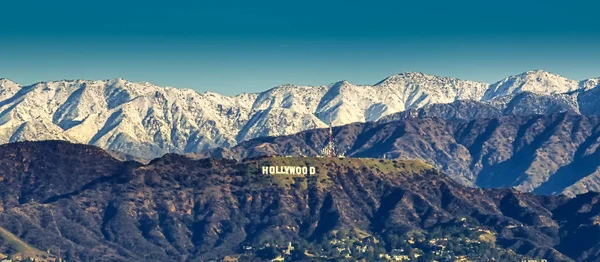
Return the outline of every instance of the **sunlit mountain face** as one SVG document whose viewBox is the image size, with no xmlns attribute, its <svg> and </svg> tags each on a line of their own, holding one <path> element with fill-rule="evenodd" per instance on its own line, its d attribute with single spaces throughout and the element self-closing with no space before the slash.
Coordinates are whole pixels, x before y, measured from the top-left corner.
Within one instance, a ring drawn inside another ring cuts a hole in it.
<svg viewBox="0 0 600 262">
<path fill-rule="evenodd" d="M 94 145 L 141 158 L 151 159 L 170 152 L 181 153 L 194 153 L 218 147 L 230 148 L 243 141 L 259 137 L 289 135 L 311 129 L 327 127 L 330 122 L 335 126 L 359 122 L 388 121 L 410 117 L 436 117 L 467 120 L 506 115 L 529 115 L 565 112 L 590 115 L 595 114 L 598 79 L 577 81 L 539 70 L 509 77 L 493 84 L 415 73 L 405 73 L 388 77 L 374 85 L 356 85 L 344 81 L 322 86 L 307 86 L 285 85 L 275 87 L 260 93 L 226 96 L 215 93 L 198 93 L 192 90 L 160 87 L 145 82 L 137 83 L 121 79 L 94 81 L 81 80 L 46 82 L 23 86 L 6 79 L 0 83 L 0 142 L 5 143 L 18 141 L 55 139 Z"/>
</svg>

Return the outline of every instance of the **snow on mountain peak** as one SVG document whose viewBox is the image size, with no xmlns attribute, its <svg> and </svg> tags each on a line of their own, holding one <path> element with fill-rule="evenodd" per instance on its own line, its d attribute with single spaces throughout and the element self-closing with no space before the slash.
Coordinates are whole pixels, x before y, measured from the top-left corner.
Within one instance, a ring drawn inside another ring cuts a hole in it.
<svg viewBox="0 0 600 262">
<path fill-rule="evenodd" d="M 241 94 L 236 96 L 227 96 L 212 92 L 199 93 L 192 90 L 157 86 L 148 82 L 131 82 L 121 78 L 94 81 L 84 80 L 66 80 L 38 83 L 23 87 L 7 79 L 0 79 L 0 144 L 21 139 L 61 139 L 82 143 L 87 143 L 141 157 L 155 157 L 168 152 L 187 153 L 220 146 L 228 147 L 248 139 L 264 136 L 286 135 L 313 128 L 327 127 L 331 119 L 332 125 L 341 125 L 355 122 L 376 121 L 386 116 L 409 109 L 416 109 L 435 104 L 446 104 L 461 100 L 479 101 L 522 92 L 563 93 L 578 89 L 598 91 L 598 79 L 589 79 L 579 83 L 541 70 L 535 70 L 512 76 L 492 85 L 485 83 L 411 72 L 389 76 L 375 85 L 355 85 L 345 80 L 322 86 L 280 85 L 260 93 Z M 595 100 L 586 97 L 587 104 L 593 104 Z M 592 97 L 595 92 L 588 92 L 587 97 Z"/>
<path fill-rule="evenodd" d="M 580 82 L 580 88 L 584 90 L 585 91 L 598 87 L 600 87 L 600 78 L 589 78 L 591 79 L 587 79 Z"/>
<path fill-rule="evenodd" d="M 20 86 L 19 84 L 6 78 L 0 78 L 0 88 L 5 88 L 9 86 Z"/>
<path fill-rule="evenodd" d="M 432 77 L 438 77 L 433 75 L 423 73 L 421 72 L 403 72 L 394 76 L 399 76 L 412 78 L 427 77 L 431 78 Z"/>
<path fill-rule="evenodd" d="M 8 98 L 13 96 L 21 89 L 20 85 L 8 79 L 4 78 L 0 78 L 0 102 Z"/>
<path fill-rule="evenodd" d="M 455 78 L 443 77 L 425 74 L 418 72 L 409 72 L 391 76 L 376 84 L 377 87 L 390 88 L 399 91 L 398 96 L 404 100 L 404 109 L 417 108 L 430 104 L 439 103 L 450 103 L 456 100 L 462 100 L 466 99 L 473 100 L 479 100 L 490 84 L 485 83 L 463 80 Z"/>
<path fill-rule="evenodd" d="M 484 100 L 490 100 L 496 97 L 504 96 L 527 91 L 528 92 L 543 94 L 558 94 L 570 92 L 579 89 L 579 82 L 574 80 L 568 79 L 559 75 L 542 70 L 531 70 L 518 75 L 513 75 L 491 85 L 482 98 Z"/>
<path fill-rule="evenodd" d="M 336 82 L 342 85 L 351 85 L 353 84 L 346 80 L 343 80 Z"/>
</svg>

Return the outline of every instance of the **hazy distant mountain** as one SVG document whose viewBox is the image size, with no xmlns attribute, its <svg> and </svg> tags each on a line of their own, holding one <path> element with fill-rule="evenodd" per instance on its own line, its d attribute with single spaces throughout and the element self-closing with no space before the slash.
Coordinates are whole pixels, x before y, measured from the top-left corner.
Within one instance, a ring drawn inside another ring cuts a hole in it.
<svg viewBox="0 0 600 262">
<path fill-rule="evenodd" d="M 99 148 L 56 141 L 15 143 L 0 146 L 0 164 L 3 168 L 0 178 L 0 253 L 13 255 L 27 243 L 35 248 L 70 261 L 102 260 L 107 261 L 264 261 L 279 257 L 292 261 L 375 261 L 381 254 L 421 256 L 429 260 L 465 256 L 475 261 L 519 261 L 523 258 L 544 258 L 550 261 L 597 261 L 600 257 L 600 195 L 592 192 L 572 199 L 560 196 L 537 196 L 508 189 L 484 190 L 463 187 L 421 161 L 379 160 L 375 159 L 297 158 L 282 157 L 249 159 L 240 162 L 212 159 L 195 160 L 175 154 L 166 155 L 146 165 L 118 161 Z M 266 165 L 314 166 L 318 171 L 312 175 L 264 175 L 260 169 Z M 3 232 L 11 232 L 10 238 Z"/>
<path fill-rule="evenodd" d="M 330 118 L 335 126 L 356 122 L 401 119 L 411 115 L 466 119 L 472 119 L 482 116 L 492 117 L 507 114 L 529 115 L 568 111 L 595 114 L 600 107 L 597 101 L 598 78 L 578 82 L 542 71 L 531 71 L 515 76 L 509 77 L 493 85 L 419 73 L 405 73 L 391 76 L 372 86 L 356 85 L 343 81 L 324 86 L 308 86 L 282 85 L 258 94 L 244 94 L 232 97 L 211 93 L 198 93 L 191 90 L 155 86 L 149 83 L 135 83 L 120 79 L 97 81 L 82 80 L 43 82 L 28 86 L 22 86 L 6 79 L 0 79 L 0 143 L 28 140 L 56 139 L 95 145 L 137 157 L 152 158 L 168 152 L 187 153 L 218 147 L 231 147 L 242 141 L 258 137 L 287 135 L 328 125 Z"/>
</svg>

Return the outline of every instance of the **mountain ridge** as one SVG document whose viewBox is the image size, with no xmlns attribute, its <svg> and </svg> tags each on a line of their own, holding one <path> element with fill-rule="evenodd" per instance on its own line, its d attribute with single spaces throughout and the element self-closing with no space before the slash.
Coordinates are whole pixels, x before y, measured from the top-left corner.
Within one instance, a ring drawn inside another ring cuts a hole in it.
<svg viewBox="0 0 600 262">
<path fill-rule="evenodd" d="M 600 76 L 587 78 L 580 80 L 572 80 L 553 72 L 541 69 L 533 69 L 522 73 L 509 76 L 499 81 L 490 83 L 483 81 L 470 80 L 465 78 L 461 78 L 445 76 L 434 74 L 430 74 L 419 71 L 410 71 L 393 74 L 372 85 L 366 84 L 359 84 L 356 86 L 379 86 L 387 80 L 394 77 L 415 76 L 419 77 L 460 81 L 466 81 L 491 85 L 501 83 L 507 79 L 534 74 L 544 74 L 573 81 L 576 81 L 582 84 L 589 83 L 596 83 L 600 81 Z M 23 87 L 31 86 L 48 83 L 59 82 L 76 82 L 80 81 L 99 82 L 124 81 L 135 84 L 140 84 L 146 86 L 156 86 L 152 82 L 146 81 L 130 81 L 121 77 L 91 80 L 87 79 L 70 79 L 46 80 L 35 82 L 31 84 L 25 85 L 20 84 L 16 81 L 4 77 L 0 77 L 0 82 L 8 82 Z M 330 86 L 341 83 L 351 83 L 347 80 L 340 80 L 324 85 L 310 85 L 282 84 L 269 88 L 264 91 L 254 92 L 243 92 L 233 95 L 224 95 L 214 91 L 207 91 L 199 92 L 189 88 L 182 88 L 171 86 L 160 86 L 160 87 L 169 89 L 170 88 L 193 91 L 199 94 L 216 94 L 221 96 L 232 97 L 247 95 L 255 95 L 275 89 L 285 87 L 317 87 Z M 581 89 L 585 88 L 583 84 Z"/>
<path fill-rule="evenodd" d="M 421 159 L 441 170 L 462 185 L 489 188 L 498 188 L 513 187 L 521 191 L 543 194 L 565 194 L 572 196 L 590 191 L 600 192 L 600 175 L 598 161 L 593 161 L 599 154 L 600 116 L 586 116 L 568 112 L 560 112 L 547 115 L 501 115 L 488 118 L 480 117 L 473 120 L 447 119 L 436 117 L 415 118 L 409 117 L 397 121 L 383 122 L 356 123 L 333 128 L 333 135 L 338 152 L 350 157 L 363 157 L 401 159 Z M 317 156 L 328 141 L 328 129 L 317 129 L 286 136 L 259 138 L 243 142 L 232 148 L 207 151 L 198 155 L 239 159 L 249 157 L 274 155 Z"/>
<path fill-rule="evenodd" d="M 149 163 L 121 162 L 97 147 L 58 141 L 12 143 L 0 146 L 0 166 L 6 167 L 0 183 L 0 226 L 40 250 L 50 250 L 52 255 L 72 261 L 85 261 L 91 258 L 115 261 L 137 260 L 152 261 L 199 261 L 235 257 L 240 261 L 260 261 L 294 254 L 278 249 L 292 245 L 298 251 L 338 260 L 348 253 L 351 260 L 374 259 L 370 253 L 402 252 L 412 256 L 408 249 L 414 249 L 418 254 L 431 256 L 438 248 L 425 244 L 449 238 L 459 241 L 449 251 L 513 261 L 523 258 L 543 258 L 552 261 L 588 261 L 600 258 L 598 244 L 600 197 L 597 193 L 588 193 L 572 199 L 561 196 L 539 196 L 510 189 L 477 189 L 463 187 L 422 161 L 348 158 L 263 157 L 236 161 L 221 159 L 195 159 L 175 154 L 168 154 Z M 318 169 L 314 177 L 262 174 L 260 166 L 313 166 Z M 270 245 L 278 247 L 274 256 L 264 253 Z M 573 239 L 587 240 L 586 245 L 573 245 Z M 404 243 L 415 242 L 412 247 Z"/>
<path fill-rule="evenodd" d="M 147 82 L 130 82 L 121 78 L 91 81 L 85 80 L 66 80 L 38 83 L 24 87 L 9 80 L 0 80 L 0 143 L 27 140 L 57 139 L 96 145 L 109 150 L 120 151 L 128 155 L 150 159 L 169 152 L 190 153 L 218 147 L 231 147 L 245 140 L 267 136 L 288 135 L 310 129 L 326 127 L 330 121 L 336 126 L 359 122 L 379 121 L 398 113 L 426 109 L 436 106 L 444 108 L 463 101 L 476 101 L 489 104 L 501 111 L 512 105 L 510 99 L 528 91 L 543 96 L 554 107 L 548 107 L 546 102 L 533 98 L 521 103 L 520 112 L 524 114 L 570 110 L 592 115 L 600 105 L 594 98 L 600 87 L 599 79 L 582 80 L 575 91 L 570 87 L 556 90 L 572 93 L 540 94 L 540 83 L 555 83 L 561 76 L 539 70 L 526 72 L 512 78 L 523 78 L 523 81 L 496 83 L 503 88 L 490 91 L 490 84 L 413 72 L 392 75 L 373 85 L 355 85 L 344 80 L 323 86 L 280 85 L 259 93 L 247 93 L 234 96 L 226 96 L 211 92 L 198 93 L 190 89 L 181 89 L 170 87 L 159 87 Z M 577 101 L 569 107 L 568 99 Z"/>
</svg>

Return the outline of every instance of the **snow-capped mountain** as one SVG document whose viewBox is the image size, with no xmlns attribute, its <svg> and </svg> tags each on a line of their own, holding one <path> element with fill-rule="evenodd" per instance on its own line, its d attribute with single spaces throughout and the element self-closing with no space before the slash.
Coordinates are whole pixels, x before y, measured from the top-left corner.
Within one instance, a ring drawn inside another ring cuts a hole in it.
<svg viewBox="0 0 600 262">
<path fill-rule="evenodd" d="M 413 108 L 419 108 L 426 105 L 438 103 L 447 103 L 464 99 L 480 99 L 489 84 L 477 82 L 460 80 L 454 78 L 440 77 L 418 73 L 405 73 L 391 76 L 372 86 L 360 86 L 351 84 L 346 81 L 339 82 L 332 85 L 322 99 L 316 112 L 317 116 L 326 123 L 331 113 L 334 125 L 341 125 L 356 122 L 375 121 L 386 115 Z"/>
<path fill-rule="evenodd" d="M 0 101 L 3 101 L 13 96 L 17 92 L 21 89 L 20 85 L 10 80 L 4 78 L 0 78 Z"/>
<path fill-rule="evenodd" d="M 483 118 L 495 118 L 507 115 L 527 116 L 536 115 L 545 115 L 566 112 L 580 114 L 580 107 L 577 102 L 577 94 L 562 94 L 546 95 L 527 91 L 499 97 L 488 101 L 460 100 L 445 104 L 433 104 L 392 114 L 381 118 L 378 122 L 389 122 L 412 118 L 433 117 L 441 118 L 449 120 L 464 120 L 468 121 Z"/>
<path fill-rule="evenodd" d="M 257 94 L 243 94 L 231 97 L 209 92 L 200 94 L 192 90 L 169 87 L 159 87 L 146 82 L 136 83 L 120 79 L 95 81 L 79 80 L 44 82 L 23 86 L 6 79 L 0 79 L 0 144 L 24 140 L 44 140 L 55 139 L 90 144 L 144 158 L 156 157 L 168 152 L 184 153 L 195 152 L 214 147 L 230 147 L 242 141 L 258 137 L 286 135 L 310 129 L 326 127 L 331 119 L 332 125 L 343 125 L 355 122 L 376 121 L 398 112 L 449 104 L 459 101 L 482 101 L 493 104 L 503 103 L 504 107 L 513 110 L 524 110 L 509 103 L 521 93 L 555 94 L 573 101 L 576 109 L 578 103 L 590 108 L 597 107 L 598 78 L 579 82 L 542 71 L 532 71 L 510 77 L 491 85 L 484 83 L 416 73 L 405 73 L 391 76 L 374 85 L 355 85 L 345 81 L 322 86 L 281 85 Z"/>
<path fill-rule="evenodd" d="M 133 155 L 154 156 L 169 152 L 195 151 L 218 146 L 230 146 L 237 143 L 235 137 L 237 133 L 249 119 L 251 106 L 257 95 L 245 94 L 234 97 L 228 97 L 213 93 L 199 94 L 191 90 L 158 87 L 148 83 L 133 83 L 120 79 L 100 81 L 86 81 L 82 80 L 68 81 L 44 82 L 20 88 L 18 92 L 0 102 L 0 142 L 4 143 L 23 140 L 57 139 L 96 145 L 109 149 L 126 152 Z"/>
<path fill-rule="evenodd" d="M 491 85 L 485 93 L 482 99 L 485 100 L 490 100 L 497 97 L 509 95 L 526 91 L 529 92 L 544 94 L 560 94 L 578 90 L 580 87 L 580 82 L 568 79 L 564 77 L 541 70 L 535 70 L 526 72 L 519 75 L 511 76 Z"/>
</svg>

